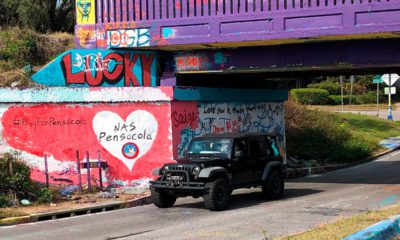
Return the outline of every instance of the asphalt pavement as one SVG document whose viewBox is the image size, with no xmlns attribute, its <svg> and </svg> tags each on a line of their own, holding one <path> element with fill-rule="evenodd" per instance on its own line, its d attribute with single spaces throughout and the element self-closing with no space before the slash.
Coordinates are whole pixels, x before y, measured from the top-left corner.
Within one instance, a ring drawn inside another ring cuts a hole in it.
<svg viewBox="0 0 400 240">
<path fill-rule="evenodd" d="M 268 201 L 262 198 L 260 189 L 250 189 L 234 191 L 228 210 L 220 212 L 213 212 L 204 208 L 202 198 L 196 199 L 191 198 L 179 199 L 173 208 L 167 209 L 159 209 L 152 205 L 70 218 L 4 227 L 0 227 L 0 239 L 4 240 L 81 239 L 87 240 L 96 239 L 104 240 L 153 239 L 264 239 L 296 233 L 312 228 L 323 223 L 331 222 L 343 216 L 348 216 L 361 213 L 370 210 L 384 208 L 400 202 L 400 151 L 396 151 L 377 160 L 372 162 L 320 175 L 313 175 L 303 178 L 293 179 L 287 182 L 284 198 L 277 201 Z"/>
</svg>

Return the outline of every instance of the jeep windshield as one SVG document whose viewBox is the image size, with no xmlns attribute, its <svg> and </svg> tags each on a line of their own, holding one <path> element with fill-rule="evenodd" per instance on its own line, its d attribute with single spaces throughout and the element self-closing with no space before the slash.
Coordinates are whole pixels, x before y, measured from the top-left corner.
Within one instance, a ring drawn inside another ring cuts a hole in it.
<svg viewBox="0 0 400 240">
<path fill-rule="evenodd" d="M 232 148 L 232 140 L 230 139 L 195 139 L 194 141 L 193 139 L 188 150 L 188 155 L 190 159 L 197 158 L 195 157 L 200 156 L 204 161 L 204 157 L 209 157 L 210 159 L 219 158 L 229 158 Z"/>
</svg>

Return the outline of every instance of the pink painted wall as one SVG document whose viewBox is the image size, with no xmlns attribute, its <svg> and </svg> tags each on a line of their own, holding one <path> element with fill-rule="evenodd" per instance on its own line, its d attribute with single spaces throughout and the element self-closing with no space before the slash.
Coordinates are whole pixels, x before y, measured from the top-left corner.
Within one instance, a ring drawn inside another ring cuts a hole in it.
<svg viewBox="0 0 400 240">
<path fill-rule="evenodd" d="M 184 102 L 175 102 L 172 104 L 171 111 L 172 137 L 173 135 L 173 149 L 174 149 L 173 153 L 174 159 L 178 159 L 180 154 L 181 156 L 185 149 L 178 147 L 183 143 L 186 147 L 192 139 L 182 134 L 182 131 L 185 131 L 185 129 L 196 129 L 198 126 L 198 119 L 199 115 L 198 108 L 198 101 L 186 101 Z"/>
<path fill-rule="evenodd" d="M 102 159 L 108 162 L 109 168 L 107 179 L 109 183 L 113 182 L 119 185 L 129 185 L 131 181 L 151 178 L 152 169 L 172 160 L 172 148 L 171 125 L 169 120 L 170 112 L 170 102 L 148 103 L 138 103 L 100 104 L 50 104 L 28 105 L 17 105 L 0 108 L 1 125 L 0 132 L 0 153 L 11 150 L 20 151 L 24 160 L 32 166 L 32 176 L 35 180 L 44 181 L 44 166 L 43 157 L 45 153 L 49 155 L 49 167 L 51 179 L 51 183 L 67 183 L 67 179 L 77 183 L 76 168 L 76 150 L 80 151 L 82 157 L 85 151 L 89 151 L 91 161 L 97 161 L 97 151 L 101 152 Z M 128 143 L 125 149 L 133 144 L 136 148 L 131 151 L 125 151 L 123 146 Z"/>
</svg>

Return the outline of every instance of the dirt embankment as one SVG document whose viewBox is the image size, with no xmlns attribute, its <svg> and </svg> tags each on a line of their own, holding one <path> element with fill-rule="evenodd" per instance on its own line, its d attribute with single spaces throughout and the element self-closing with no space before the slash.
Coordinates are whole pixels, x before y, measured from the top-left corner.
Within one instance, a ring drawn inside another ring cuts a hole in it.
<svg viewBox="0 0 400 240">
<path fill-rule="evenodd" d="M 37 86 L 30 78 L 33 74 L 42 68 L 47 63 L 55 58 L 60 54 L 65 51 L 73 48 L 73 34 L 63 33 L 39 34 L 30 30 L 17 28 L 0 28 L 0 87 L 16 87 L 23 88 Z"/>
</svg>

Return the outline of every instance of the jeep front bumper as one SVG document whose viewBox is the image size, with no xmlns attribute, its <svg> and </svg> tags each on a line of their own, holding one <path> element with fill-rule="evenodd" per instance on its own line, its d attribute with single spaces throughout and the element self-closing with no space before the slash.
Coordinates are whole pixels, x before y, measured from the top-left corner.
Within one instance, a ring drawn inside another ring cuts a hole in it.
<svg viewBox="0 0 400 240">
<path fill-rule="evenodd" d="M 150 188 L 158 189 L 173 190 L 181 190 L 186 191 L 184 190 L 192 191 L 201 190 L 201 191 L 205 189 L 205 183 L 201 182 L 189 182 L 169 181 L 162 181 L 156 180 L 158 181 L 150 181 Z"/>
</svg>

